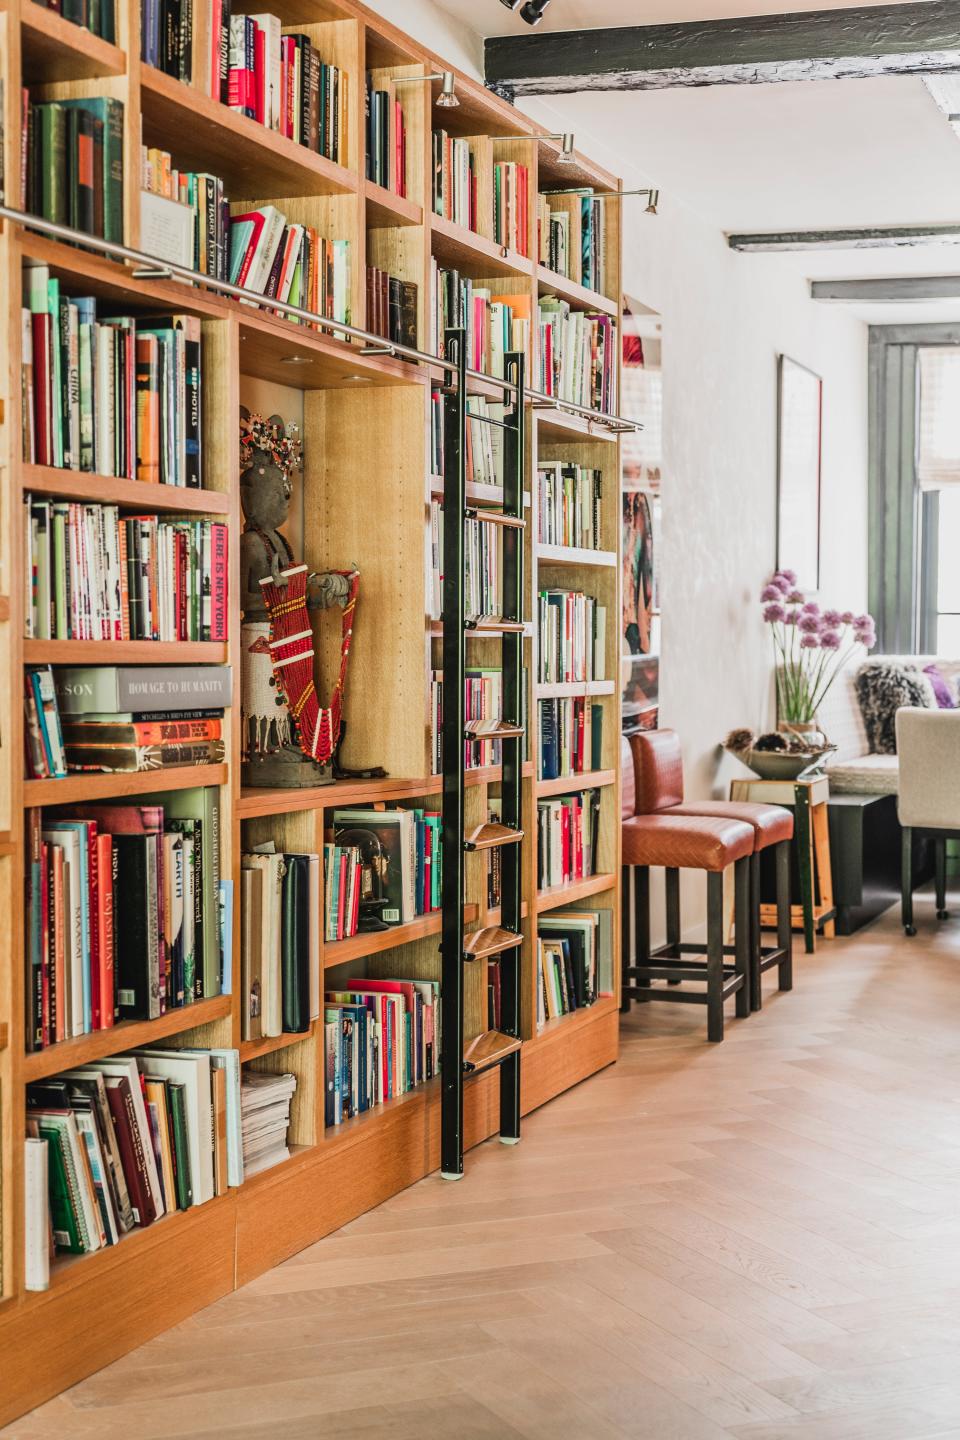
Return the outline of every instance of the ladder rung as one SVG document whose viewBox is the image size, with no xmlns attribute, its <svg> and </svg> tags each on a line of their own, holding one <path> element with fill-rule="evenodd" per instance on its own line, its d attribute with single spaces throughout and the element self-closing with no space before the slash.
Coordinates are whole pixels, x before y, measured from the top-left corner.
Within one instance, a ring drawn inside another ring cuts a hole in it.
<svg viewBox="0 0 960 1440">
<path fill-rule="evenodd" d="M 472 506 L 465 511 L 466 518 L 493 525 L 521 530 L 526 529 L 526 521 L 522 518 L 504 514 L 498 511 L 480 509 Z"/>
<path fill-rule="evenodd" d="M 522 842 L 524 831 L 496 822 L 490 822 L 479 826 L 465 837 L 464 848 L 470 851 L 489 849 Z"/>
<path fill-rule="evenodd" d="M 525 629 L 525 622 L 508 620 L 501 617 L 489 615 L 476 616 L 465 621 L 465 628 L 474 633 L 522 633 Z"/>
<path fill-rule="evenodd" d="M 465 737 L 469 739 L 494 739 L 521 738 L 525 732 L 523 727 L 517 725 L 511 721 L 490 719 L 481 719 L 467 722 L 465 726 Z"/>
<path fill-rule="evenodd" d="M 464 937 L 464 959 L 473 961 L 489 957 L 518 947 L 522 942 L 523 936 L 519 933 L 500 926 L 491 926 L 473 932 Z"/>
<path fill-rule="evenodd" d="M 501 1063 L 506 1058 L 520 1049 L 522 1043 L 519 1039 L 494 1030 L 482 1033 L 469 1043 L 464 1051 L 463 1064 L 465 1072 L 475 1073 Z"/>
</svg>

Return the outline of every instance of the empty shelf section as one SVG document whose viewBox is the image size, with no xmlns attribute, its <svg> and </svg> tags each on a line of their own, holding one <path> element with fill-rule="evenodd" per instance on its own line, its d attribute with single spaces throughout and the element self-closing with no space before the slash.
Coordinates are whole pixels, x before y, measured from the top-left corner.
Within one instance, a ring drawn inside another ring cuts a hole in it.
<svg viewBox="0 0 960 1440">
<path fill-rule="evenodd" d="M 472 961 L 486 958 L 515 948 L 521 944 L 523 936 L 519 933 L 499 926 L 491 926 L 473 932 L 464 937 L 464 959 Z"/>
<path fill-rule="evenodd" d="M 469 851 L 475 851 L 493 849 L 506 845 L 521 843 L 524 832 L 500 823 L 490 822 L 478 826 L 465 837 L 464 848 Z"/>
<path fill-rule="evenodd" d="M 475 1073 L 493 1067 L 520 1049 L 521 1043 L 520 1039 L 495 1030 L 482 1033 L 469 1043 L 464 1051 L 463 1064 L 465 1073 Z"/>
</svg>

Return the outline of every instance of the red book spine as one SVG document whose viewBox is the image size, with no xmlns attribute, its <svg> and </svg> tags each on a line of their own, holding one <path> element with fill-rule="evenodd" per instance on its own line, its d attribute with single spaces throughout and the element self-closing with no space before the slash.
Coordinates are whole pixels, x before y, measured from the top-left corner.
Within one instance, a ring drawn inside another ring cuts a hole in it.
<svg viewBox="0 0 960 1440">
<path fill-rule="evenodd" d="M 345 851 L 340 856 L 340 881 L 338 897 L 337 934 L 338 941 L 345 938 L 344 920 L 345 914 L 348 864 L 348 857 Z"/>
<path fill-rule="evenodd" d="M 228 528 L 224 523 L 214 522 L 211 526 L 212 569 L 211 580 L 211 633 L 210 637 L 212 641 L 226 641 L 228 637 L 228 583 L 229 567 L 228 544 Z"/>
<path fill-rule="evenodd" d="M 113 908 L 113 843 L 110 834 L 98 834 L 96 838 L 97 852 L 97 877 L 96 910 L 100 952 L 99 984 L 100 1028 L 111 1028 L 114 1023 L 115 942 Z"/>
<path fill-rule="evenodd" d="M 262 125 L 265 119 L 265 102 L 266 86 L 265 63 L 265 31 L 257 24 L 255 30 L 253 88 L 254 92 L 253 107 L 255 120 Z"/>
<path fill-rule="evenodd" d="M 50 874 L 49 845 L 42 841 L 40 849 L 40 867 L 41 975 L 41 1017 L 42 1043 L 44 1047 L 52 1042 L 54 1038 L 51 1022 L 51 975 Z"/>
<path fill-rule="evenodd" d="M 149 1225 L 156 1219 L 156 1208 L 149 1187 L 143 1143 L 128 1082 L 121 1077 L 108 1077 L 106 1081 L 107 1097 L 114 1123 L 121 1160 L 137 1222 L 141 1226 Z"/>
<path fill-rule="evenodd" d="M 101 975 L 101 933 L 99 921 L 99 854 L 96 822 L 87 822 L 86 836 L 88 853 L 87 864 L 87 911 L 88 915 L 91 1012 L 91 1029 L 95 1031 L 105 1028 L 102 1016 L 101 997 L 102 990 Z"/>
</svg>

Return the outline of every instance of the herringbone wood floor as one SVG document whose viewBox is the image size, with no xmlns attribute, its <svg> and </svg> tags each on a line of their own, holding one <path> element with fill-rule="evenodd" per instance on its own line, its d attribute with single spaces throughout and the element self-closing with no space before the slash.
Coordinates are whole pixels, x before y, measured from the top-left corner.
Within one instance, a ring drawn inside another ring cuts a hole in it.
<svg viewBox="0 0 960 1440">
<path fill-rule="evenodd" d="M 699 1007 L 641 1007 L 625 1025 L 622 1061 L 528 1119 L 520 1148 L 488 1144 L 469 1156 L 467 1177 L 456 1189 L 432 1177 L 3 1431 L 18 1440 L 211 1437 L 388 1437 L 392 1440 L 622 1440 L 904 1440 L 960 1437 L 960 1065 L 960 919 L 935 927 L 931 904 L 922 902 L 917 939 L 903 942 L 893 913 L 857 938 L 823 945 L 815 959 L 799 959 L 796 991 L 777 997 L 770 975 L 763 1014 L 729 1025 L 725 1044 L 707 1046 Z"/>
</svg>

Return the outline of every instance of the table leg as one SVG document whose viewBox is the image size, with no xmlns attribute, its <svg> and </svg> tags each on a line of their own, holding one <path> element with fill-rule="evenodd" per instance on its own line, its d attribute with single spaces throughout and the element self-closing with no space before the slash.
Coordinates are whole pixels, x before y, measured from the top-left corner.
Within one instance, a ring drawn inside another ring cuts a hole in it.
<svg viewBox="0 0 960 1440">
<path fill-rule="evenodd" d="M 814 953 L 816 946 L 815 904 L 813 874 L 813 856 L 810 808 L 808 789 L 803 785 L 796 785 L 795 790 L 796 799 L 795 812 L 795 823 L 797 854 L 804 927 L 805 953 Z"/>
<path fill-rule="evenodd" d="M 827 911 L 833 911 L 834 904 L 829 836 L 828 805 L 822 802 L 812 807 L 811 814 L 815 853 L 815 885 L 819 895 L 820 905 Z M 835 922 L 832 918 L 824 922 L 823 929 L 824 938 L 835 938 Z"/>
</svg>

